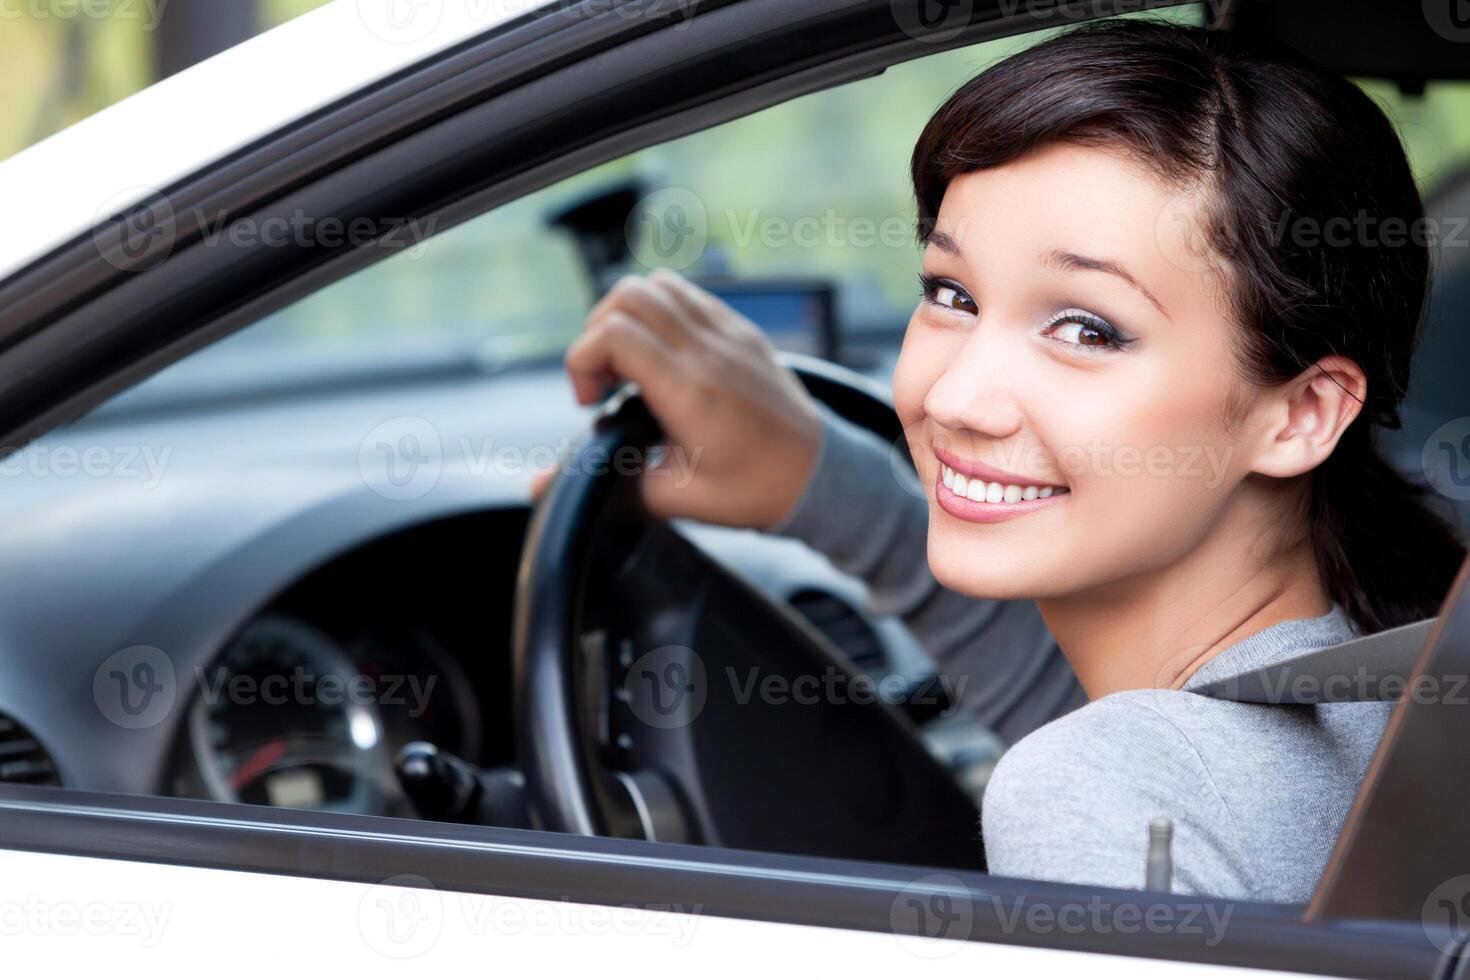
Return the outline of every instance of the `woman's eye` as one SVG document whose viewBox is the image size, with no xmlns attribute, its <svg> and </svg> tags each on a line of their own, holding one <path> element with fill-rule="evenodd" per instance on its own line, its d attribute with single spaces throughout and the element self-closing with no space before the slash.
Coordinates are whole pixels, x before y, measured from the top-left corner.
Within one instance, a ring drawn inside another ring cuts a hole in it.
<svg viewBox="0 0 1470 980">
<path fill-rule="evenodd" d="M 1107 321 L 1083 311 L 1070 310 L 1059 313 L 1052 318 L 1042 332 L 1050 338 L 1079 348 L 1120 350 L 1133 341 L 1124 337 Z"/>
<path fill-rule="evenodd" d="M 978 305 L 962 288 L 950 281 L 921 276 L 921 281 L 925 299 L 936 305 L 972 315 L 978 314 Z"/>
</svg>

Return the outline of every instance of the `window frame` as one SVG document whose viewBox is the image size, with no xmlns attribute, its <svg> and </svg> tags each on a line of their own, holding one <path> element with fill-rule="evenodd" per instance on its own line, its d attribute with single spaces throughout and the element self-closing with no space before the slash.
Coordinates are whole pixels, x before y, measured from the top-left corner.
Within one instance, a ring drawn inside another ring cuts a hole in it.
<svg viewBox="0 0 1470 980">
<path fill-rule="evenodd" d="M 297 210 L 344 220 L 385 213 L 433 218 L 440 231 L 591 166 L 910 59 L 999 37 L 1139 9 L 1127 1 L 1035 9 L 995 0 L 977 3 L 968 28 L 938 43 L 905 34 L 893 17 L 894 0 L 710 0 L 692 17 L 629 18 L 595 0 L 532 13 L 312 116 L 164 191 L 171 214 L 199 214 L 205 228 L 220 218 L 285 219 Z M 1439 976 L 1445 961 L 1417 924 L 1306 922 L 1295 907 L 1206 902 L 1231 907 L 1232 935 L 1214 948 L 1189 937 L 1110 928 L 1034 936 L 1003 927 L 1002 908 L 1059 908 L 1101 896 L 1116 910 L 1149 903 L 1202 905 L 1198 899 L 1000 879 L 965 873 L 509 830 L 0 785 L 0 847 L 363 881 L 411 872 L 456 890 L 613 904 L 700 900 L 705 914 L 894 932 L 893 903 L 916 887 L 966 901 L 976 914 L 966 940 L 1366 976 Z M 0 283 L 0 409 L 7 452 L 89 410 L 139 379 L 394 251 L 203 242 L 201 227 L 174 226 L 171 250 L 158 265 L 130 273 L 107 261 L 94 234 L 83 236 Z M 581 5 L 586 16 L 560 16 Z"/>
</svg>

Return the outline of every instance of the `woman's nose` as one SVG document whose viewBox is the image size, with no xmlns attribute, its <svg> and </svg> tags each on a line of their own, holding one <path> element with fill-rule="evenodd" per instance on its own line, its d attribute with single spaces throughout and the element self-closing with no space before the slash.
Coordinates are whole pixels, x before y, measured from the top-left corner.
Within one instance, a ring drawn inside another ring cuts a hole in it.
<svg viewBox="0 0 1470 980">
<path fill-rule="evenodd" d="M 1019 430 L 1023 420 L 1016 389 L 1019 370 L 1016 353 L 996 338 L 983 336 L 986 331 L 978 325 L 927 392 L 924 402 L 925 413 L 945 428 L 954 431 L 966 430 L 992 438 L 1005 438 Z"/>
</svg>

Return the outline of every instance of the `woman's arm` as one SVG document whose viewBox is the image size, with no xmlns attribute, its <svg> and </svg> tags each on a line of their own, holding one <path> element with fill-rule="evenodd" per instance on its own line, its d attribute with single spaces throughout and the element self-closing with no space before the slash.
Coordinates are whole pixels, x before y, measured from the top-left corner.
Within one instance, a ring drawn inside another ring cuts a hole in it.
<svg viewBox="0 0 1470 980">
<path fill-rule="evenodd" d="M 793 510 L 770 531 L 800 539 L 845 571 L 863 579 L 870 588 L 870 607 L 875 614 L 899 616 L 927 649 L 960 697 L 960 705 L 1011 744 L 1037 727 L 1085 703 L 1085 697 L 1069 665 L 1048 632 L 1033 602 L 974 599 L 947 590 L 932 577 L 927 562 L 928 501 L 907 463 L 885 442 L 822 408 L 822 443 L 813 473 Z"/>
</svg>

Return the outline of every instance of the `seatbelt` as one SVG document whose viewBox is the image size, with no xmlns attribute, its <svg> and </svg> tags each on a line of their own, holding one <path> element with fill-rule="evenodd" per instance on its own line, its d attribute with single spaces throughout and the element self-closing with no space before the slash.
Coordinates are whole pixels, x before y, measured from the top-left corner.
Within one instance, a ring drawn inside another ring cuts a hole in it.
<svg viewBox="0 0 1470 980">
<path fill-rule="evenodd" d="M 1279 704 L 1308 704 L 1395 700 L 1403 694 L 1423 647 L 1437 618 L 1430 618 L 1307 652 L 1287 660 L 1190 689 L 1192 693 L 1239 702 Z"/>
</svg>

